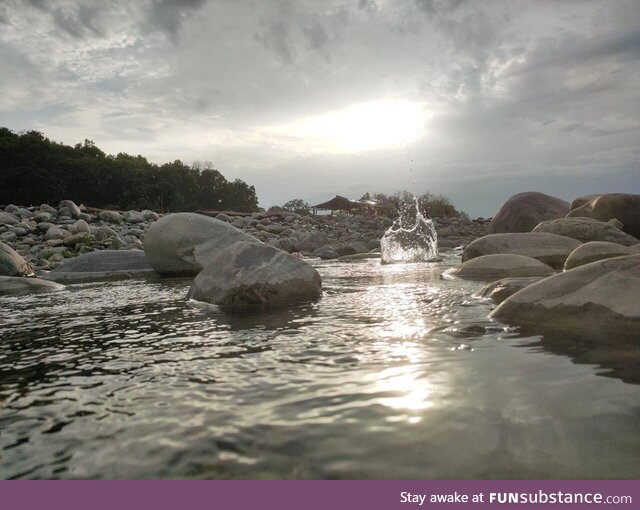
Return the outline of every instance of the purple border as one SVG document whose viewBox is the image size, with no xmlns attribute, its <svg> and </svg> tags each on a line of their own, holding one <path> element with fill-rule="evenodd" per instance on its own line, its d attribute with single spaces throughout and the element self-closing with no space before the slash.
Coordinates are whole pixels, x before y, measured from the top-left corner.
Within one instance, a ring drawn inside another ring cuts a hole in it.
<svg viewBox="0 0 640 510">
<path fill-rule="evenodd" d="M 261 508 L 318 510 L 335 509 L 450 509 L 553 509 L 557 508 L 574 509 L 606 507 L 626 509 L 640 508 L 640 482 L 616 480 L 584 481 L 477 481 L 261 481 L 122 481 L 0 481 L 0 510 L 62 509 L 102 510 L 155 508 L 153 510 L 212 509 L 257 509 Z M 549 497 L 561 491 L 565 498 L 574 498 L 578 494 L 602 494 L 602 498 L 614 498 L 610 501 L 576 504 L 562 503 L 532 504 L 497 503 L 499 492 L 504 499 L 505 493 L 538 495 L 540 490 Z M 468 496 L 468 503 L 430 502 L 431 495 L 439 494 L 440 498 L 455 494 Z M 422 504 L 409 502 L 417 496 L 426 496 Z M 472 502 L 473 495 L 483 494 L 483 502 Z M 495 493 L 494 502 L 489 501 L 490 493 Z M 630 497 L 631 501 L 615 500 Z M 407 501 L 402 503 L 403 492 Z"/>
</svg>

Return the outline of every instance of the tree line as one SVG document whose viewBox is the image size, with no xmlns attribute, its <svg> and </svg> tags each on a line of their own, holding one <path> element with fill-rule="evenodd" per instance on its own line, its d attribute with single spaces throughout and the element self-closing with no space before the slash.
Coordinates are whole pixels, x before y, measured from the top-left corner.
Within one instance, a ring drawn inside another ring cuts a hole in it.
<svg viewBox="0 0 640 510">
<path fill-rule="evenodd" d="M 45 202 L 56 206 L 60 200 L 67 199 L 93 207 L 125 210 L 132 209 L 149 209 L 164 212 L 193 211 L 200 209 L 231 210 L 253 212 L 259 210 L 255 188 L 239 179 L 228 181 L 210 162 L 188 165 L 179 160 L 159 165 L 149 162 L 144 156 L 121 153 L 114 155 L 105 154 L 90 139 L 72 146 L 52 141 L 36 130 L 17 133 L 0 126 L 0 204 L 38 205 Z"/>
</svg>

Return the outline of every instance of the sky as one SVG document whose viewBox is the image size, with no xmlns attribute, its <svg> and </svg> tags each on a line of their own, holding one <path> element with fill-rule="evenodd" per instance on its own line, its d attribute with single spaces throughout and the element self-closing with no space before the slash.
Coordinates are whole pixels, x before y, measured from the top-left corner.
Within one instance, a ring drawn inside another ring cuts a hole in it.
<svg viewBox="0 0 640 510">
<path fill-rule="evenodd" d="M 107 153 L 141 154 L 152 161 L 210 161 L 229 179 L 240 178 L 256 187 L 261 206 L 278 205 L 297 197 L 314 204 L 339 194 L 358 199 L 364 192 L 427 191 L 444 194 L 459 208 L 474 216 L 491 216 L 511 194 L 534 189 L 566 199 L 597 192 L 640 192 L 640 3 L 636 0 L 553 1 L 333 0 L 0 0 L 0 124 L 15 131 L 37 129 L 56 141 L 74 144 L 89 138 Z"/>
</svg>

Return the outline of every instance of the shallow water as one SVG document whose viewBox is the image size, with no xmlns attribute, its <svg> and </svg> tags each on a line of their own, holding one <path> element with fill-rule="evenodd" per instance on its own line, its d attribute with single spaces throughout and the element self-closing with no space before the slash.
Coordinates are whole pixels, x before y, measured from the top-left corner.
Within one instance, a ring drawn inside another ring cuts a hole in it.
<svg viewBox="0 0 640 510">
<path fill-rule="evenodd" d="M 355 263 L 323 262 L 316 265 L 323 278 L 324 296 L 318 303 L 284 311 L 234 317 L 185 302 L 189 280 L 141 281 L 76 285 L 60 293 L 0 298 L 0 478 L 638 478 L 640 474 L 640 398 L 638 349 L 630 345 L 604 349 L 566 339 L 526 337 L 486 318 L 492 305 L 473 296 L 481 284 L 439 278 L 442 271 L 454 263 L 455 257 L 446 253 L 444 263 L 382 266 L 374 259 Z"/>
</svg>

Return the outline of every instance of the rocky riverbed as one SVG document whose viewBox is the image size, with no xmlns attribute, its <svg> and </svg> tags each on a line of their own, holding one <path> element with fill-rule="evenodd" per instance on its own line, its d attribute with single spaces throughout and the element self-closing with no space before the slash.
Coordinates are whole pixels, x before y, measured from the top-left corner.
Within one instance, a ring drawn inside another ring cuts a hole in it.
<svg viewBox="0 0 640 510">
<path fill-rule="evenodd" d="M 35 207 L 8 205 L 0 212 L 0 240 L 24 258 L 37 275 L 58 267 L 67 259 L 96 250 L 142 250 L 146 232 L 162 215 L 149 210 L 124 212 L 86 208 L 66 199 L 56 207 L 46 204 Z M 389 218 L 372 218 L 346 215 L 304 216 L 292 213 L 271 212 L 267 211 L 248 215 L 216 214 L 211 215 L 266 243 L 289 253 L 298 252 L 305 256 L 316 256 L 327 259 L 379 250 L 381 237 L 393 221 Z M 454 246 L 465 245 L 488 232 L 489 221 L 482 218 L 473 220 L 460 216 L 452 218 L 435 218 L 434 223 L 438 231 L 440 246 Z"/>
</svg>

